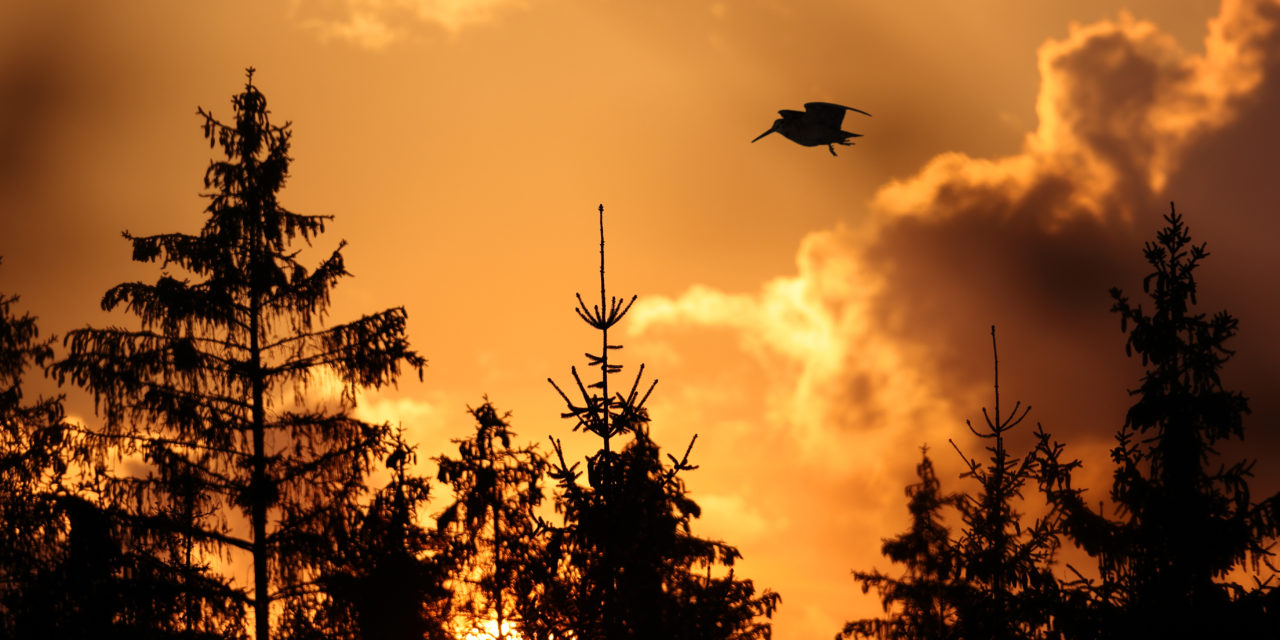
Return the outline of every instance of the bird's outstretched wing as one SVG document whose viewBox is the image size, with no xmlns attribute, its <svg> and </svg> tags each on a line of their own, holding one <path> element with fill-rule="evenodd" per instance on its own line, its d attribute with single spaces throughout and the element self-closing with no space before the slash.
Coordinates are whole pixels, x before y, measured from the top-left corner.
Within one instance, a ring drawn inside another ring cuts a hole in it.
<svg viewBox="0 0 1280 640">
<path fill-rule="evenodd" d="M 839 129 L 842 123 L 845 111 L 854 111 L 870 117 L 870 114 L 862 110 L 837 104 L 824 102 L 809 102 L 804 105 L 807 114 L 811 114 L 814 120 L 824 126 L 828 126 Z"/>
</svg>

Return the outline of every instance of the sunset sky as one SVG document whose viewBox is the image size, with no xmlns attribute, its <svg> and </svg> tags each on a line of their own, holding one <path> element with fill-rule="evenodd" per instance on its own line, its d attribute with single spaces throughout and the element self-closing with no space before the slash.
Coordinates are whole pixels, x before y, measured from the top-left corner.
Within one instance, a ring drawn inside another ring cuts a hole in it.
<svg viewBox="0 0 1280 640">
<path fill-rule="evenodd" d="M 880 557 L 880 541 L 906 526 L 905 487 L 927 442 L 947 490 L 967 489 L 948 438 L 979 455 L 963 424 L 991 403 L 990 325 L 999 332 L 1002 402 L 1033 405 L 1019 453 L 1037 421 L 1088 462 L 1081 478 L 1102 500 L 1111 471 L 1104 458 L 1141 373 L 1109 308 L 1112 285 L 1141 301 L 1142 243 L 1152 239 L 1172 201 L 1211 254 L 1200 273 L 1202 310 L 1228 309 L 1240 319 L 1239 354 L 1225 371 L 1225 383 L 1251 397 L 1247 446 L 1227 449 L 1259 458 L 1255 498 L 1280 489 L 1280 189 L 1280 3 L 1260 0 L 1051 1 L 569 0 L 308 0 L 199 3 L 19 0 L 0 6 L 0 289 L 38 318 L 45 335 L 136 320 L 100 311 L 101 294 L 120 281 L 158 277 L 155 266 L 133 264 L 122 233 L 197 232 L 203 221 L 202 175 L 214 152 L 201 136 L 197 105 L 227 119 L 250 65 L 276 121 L 292 121 L 294 165 L 281 201 L 294 212 L 336 216 L 313 255 L 325 255 L 344 238 L 350 278 L 334 292 L 333 322 L 394 306 L 407 307 L 411 342 L 430 361 L 425 377 L 361 399 L 360 416 L 404 424 L 426 461 L 472 429 L 465 409 L 488 395 L 526 441 L 590 443 L 559 418 L 560 400 L 545 378 L 564 381 L 599 340 L 573 313 L 574 293 L 597 289 L 596 206 L 605 205 L 610 293 L 641 297 L 623 326 L 625 378 L 641 363 L 660 381 L 650 404 L 654 439 L 673 451 L 699 433 L 688 484 L 705 513 L 693 531 L 737 545 L 745 556 L 737 574 L 782 593 L 776 639 L 831 638 L 846 620 L 880 612 L 849 575 L 850 569 L 894 569 Z M 837 156 L 772 135 L 752 144 L 782 110 L 816 100 L 848 104 L 874 116 L 848 115 L 845 128 L 865 135 Z M 72 414 L 93 422 L 93 403 L 77 389 L 65 389 Z"/>
</svg>

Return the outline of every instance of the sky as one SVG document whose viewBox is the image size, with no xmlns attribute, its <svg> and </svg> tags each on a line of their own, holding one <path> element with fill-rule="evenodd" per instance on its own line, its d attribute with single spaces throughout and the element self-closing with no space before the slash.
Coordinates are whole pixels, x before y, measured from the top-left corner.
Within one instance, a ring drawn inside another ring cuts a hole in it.
<svg viewBox="0 0 1280 640">
<path fill-rule="evenodd" d="M 849 570 L 893 569 L 879 554 L 880 541 L 906 527 L 906 486 L 927 443 L 946 490 L 967 489 L 950 438 L 971 457 L 982 453 L 963 425 L 992 404 L 991 325 L 998 331 L 1002 407 L 1017 399 L 1033 407 L 1018 450 L 1037 421 L 1087 463 L 1078 482 L 1101 500 L 1111 471 L 1104 458 L 1142 372 L 1130 357 L 1107 290 L 1116 285 L 1140 302 L 1144 242 L 1152 240 L 1172 200 L 1210 254 L 1199 273 L 1201 309 L 1229 309 L 1241 322 L 1224 382 L 1252 398 L 1246 441 L 1223 452 L 1258 459 L 1255 497 L 1280 489 L 1280 354 L 1275 177 L 1280 164 L 1280 3 L 1260 0 L 895 2 L 600 0 L 299 0 L 271 3 L 76 2 L 19 0 L 0 6 L 0 291 L 19 295 L 46 335 L 135 321 L 100 309 L 101 293 L 121 281 L 158 277 L 155 266 L 133 264 L 122 233 L 196 232 L 203 221 L 202 175 L 213 153 L 201 136 L 197 105 L 225 117 L 250 65 L 277 121 L 292 121 L 294 164 L 281 200 L 292 211 L 336 216 L 313 250 L 318 259 L 344 238 L 350 278 L 333 293 L 335 323 L 396 305 L 408 309 L 410 341 L 430 361 L 424 378 L 361 397 L 360 416 L 402 424 L 418 443 L 424 465 L 472 428 L 465 410 L 489 396 L 527 442 L 556 436 L 586 451 L 587 437 L 571 433 L 548 377 L 564 382 L 599 338 L 573 314 L 574 293 L 598 290 L 596 206 L 605 205 L 609 293 L 640 298 L 623 325 L 625 378 L 642 362 L 659 383 L 650 403 L 653 437 L 673 453 L 698 434 L 687 484 L 705 512 L 693 531 L 737 545 L 745 556 L 736 573 L 782 593 L 775 638 L 829 638 L 848 620 L 880 611 Z M 845 103 L 873 116 L 847 115 L 844 128 L 864 135 L 836 156 L 773 136 L 751 143 L 784 110 L 810 101 Z M 93 402 L 77 389 L 63 389 L 71 413 L 92 422 Z"/>
</svg>

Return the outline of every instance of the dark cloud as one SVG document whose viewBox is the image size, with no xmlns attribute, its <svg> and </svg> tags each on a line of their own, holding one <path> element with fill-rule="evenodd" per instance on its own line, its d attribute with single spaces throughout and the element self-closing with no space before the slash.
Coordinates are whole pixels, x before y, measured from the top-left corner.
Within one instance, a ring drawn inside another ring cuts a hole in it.
<svg viewBox="0 0 1280 640">
<path fill-rule="evenodd" d="M 68 119 L 82 110 L 77 106 L 88 98 L 81 65 L 75 64 L 73 49 L 56 46 L 64 35 L 65 19 L 55 10 L 27 7 L 20 4 L 13 11 L 11 27 L 0 29 L 3 40 L 0 44 L 0 145 L 5 151 L 0 157 L 0 197 L 8 196 L 30 181 L 53 173 L 55 157 L 52 141 L 60 137 L 59 131 Z"/>
<path fill-rule="evenodd" d="M 1037 102 L 1038 126 L 1017 155 L 987 161 L 952 152 L 935 157 L 916 176 L 884 185 L 871 205 L 872 222 L 860 228 L 813 233 L 800 249 L 798 276 L 773 280 L 759 296 L 727 295 L 699 287 L 677 300 L 651 300 L 640 311 L 639 330 L 655 324 L 688 323 L 736 328 L 751 351 L 793 360 L 787 404 L 775 413 L 812 442 L 826 442 L 822 433 L 887 429 L 941 444 L 960 435 L 958 417 L 975 415 L 989 402 L 992 368 L 989 326 L 999 327 L 1003 393 L 1036 406 L 1033 418 L 1063 437 L 1095 449 L 1119 427 L 1141 374 L 1140 364 L 1124 355 L 1124 339 L 1108 291 L 1116 285 L 1140 301 L 1144 243 L 1153 239 L 1172 200 L 1177 200 L 1197 241 L 1209 241 L 1212 255 L 1201 273 L 1205 311 L 1226 307 L 1242 318 L 1239 354 L 1228 379 L 1255 398 L 1254 437 L 1266 445 L 1279 412 L 1275 401 L 1280 342 L 1266 327 L 1277 316 L 1274 292 L 1280 273 L 1266 259 L 1277 228 L 1276 199 L 1265 172 L 1275 170 L 1280 48 L 1276 2 L 1226 2 L 1210 25 L 1203 55 L 1186 52 L 1154 26 L 1123 14 L 1116 20 L 1072 28 L 1067 38 L 1047 43 L 1038 51 L 1042 85 Z"/>
<path fill-rule="evenodd" d="M 955 439 L 970 456 L 981 452 L 963 426 L 992 404 L 991 324 L 999 328 L 1001 406 L 1007 411 L 1016 399 L 1033 406 L 1029 422 L 1011 445 L 1025 451 L 1035 421 L 1069 444 L 1069 454 L 1086 460 L 1075 486 L 1092 487 L 1092 499 L 1104 499 L 1111 472 L 1108 450 L 1142 376 L 1141 362 L 1125 356 L 1125 340 L 1108 291 L 1118 285 L 1135 301 L 1142 300 L 1143 243 L 1153 240 L 1172 199 L 1185 216 L 1195 240 L 1208 243 L 1211 254 L 1200 272 L 1202 310 L 1212 313 L 1225 306 L 1242 320 L 1237 356 L 1224 373 L 1227 384 L 1254 398 L 1246 445 L 1223 447 L 1226 456 L 1260 458 L 1255 496 L 1278 488 L 1280 344 L 1277 335 L 1279 269 L 1273 265 L 1280 198 L 1271 187 L 1280 140 L 1280 17 L 1277 2 L 1226 2 L 1210 25 L 1203 54 L 1187 53 L 1151 24 L 1124 17 L 1073 28 L 1067 37 L 1039 48 L 1038 124 L 1018 154 L 993 160 L 941 153 L 910 177 L 881 187 L 863 220 L 807 235 L 797 253 L 795 275 L 774 278 L 755 294 L 733 294 L 698 285 L 676 299 L 643 298 L 633 311 L 631 328 L 651 342 L 689 335 L 695 327 L 729 329 L 761 371 L 741 384 L 765 387 L 746 398 L 760 408 L 751 432 L 768 434 L 768 446 L 718 430 L 737 458 L 773 472 L 768 483 L 751 489 L 773 516 L 804 524 L 815 560 L 755 542 L 743 551 L 785 561 L 807 579 L 783 584 L 804 603 L 809 628 L 837 628 L 823 620 L 847 582 L 844 567 L 884 567 L 877 542 L 903 524 L 901 491 L 926 441 L 942 476 L 960 488 L 958 461 L 946 440 Z M 873 613 L 877 603 L 848 594 L 838 601 L 842 611 Z M 787 495 L 823 495 L 819 513 Z M 798 539 L 797 527 L 782 527 L 775 538 Z M 683 379 L 699 379 L 689 363 Z M 756 575 L 769 577 L 769 559 Z"/>
<path fill-rule="evenodd" d="M 1123 353 L 1123 335 L 1110 309 L 1109 287 L 1119 286 L 1136 301 L 1142 300 L 1141 280 L 1149 268 L 1140 256 L 1143 243 L 1153 239 L 1170 200 L 1177 201 L 1197 241 L 1208 241 L 1213 254 L 1200 272 L 1205 312 L 1225 306 L 1242 319 L 1242 333 L 1234 345 L 1241 351 L 1227 379 L 1254 397 L 1253 440 L 1272 445 L 1271 426 L 1280 415 L 1275 402 L 1280 342 L 1274 334 L 1275 296 L 1280 270 L 1266 266 L 1277 227 L 1275 195 L 1264 172 L 1274 172 L 1280 85 L 1276 54 L 1280 49 L 1276 6 L 1269 3 L 1227 3 L 1219 20 L 1234 54 L 1217 59 L 1184 56 L 1149 26 L 1122 20 L 1113 28 L 1079 28 L 1067 42 L 1041 50 L 1054 111 L 1047 120 L 1063 128 L 1034 153 L 1050 156 L 1010 189 L 1007 183 L 974 184 L 962 171 L 939 177 L 925 215 L 890 221 L 867 256 L 884 267 L 887 281 L 874 306 L 878 325 L 901 340 L 922 344 L 932 375 L 950 397 L 959 397 L 990 372 L 984 326 L 999 324 L 1006 358 L 1017 360 L 1022 375 L 1004 380 L 1023 398 L 1043 407 L 1039 417 L 1058 431 L 1106 439 L 1122 421 L 1129 400 L 1122 390 L 1138 385 L 1139 367 Z M 1095 190 L 1091 180 L 1105 180 L 1109 188 L 1084 200 L 1073 196 Z M 1094 167 L 1081 174 L 1042 168 L 1073 165 Z M 1247 93 L 1240 91 L 1241 77 L 1257 77 Z M 1249 19 L 1248 31 L 1232 30 L 1233 22 Z"/>
<path fill-rule="evenodd" d="M 1258 472 L 1271 487 L 1280 486 L 1280 468 L 1274 455 L 1280 451 L 1280 321 L 1280 266 L 1275 245 L 1280 234 L 1280 193 L 1274 188 L 1280 169 L 1277 155 L 1280 145 L 1280 71 L 1280 37 L 1273 36 L 1259 45 L 1272 54 L 1264 66 L 1265 81 L 1240 104 L 1240 116 L 1214 135 L 1201 138 L 1187 147 L 1180 169 L 1171 176 L 1165 196 L 1176 199 L 1180 210 L 1186 211 L 1194 238 L 1207 242 L 1210 255 L 1199 279 L 1201 305 L 1207 312 L 1225 308 L 1240 320 L 1240 331 L 1234 343 L 1237 353 L 1224 372 L 1225 383 L 1248 394 L 1253 414 L 1246 424 L 1248 446 L 1235 449 L 1261 461 Z M 1280 6 L 1268 3 L 1259 10 L 1271 24 L 1280 23 Z"/>
</svg>

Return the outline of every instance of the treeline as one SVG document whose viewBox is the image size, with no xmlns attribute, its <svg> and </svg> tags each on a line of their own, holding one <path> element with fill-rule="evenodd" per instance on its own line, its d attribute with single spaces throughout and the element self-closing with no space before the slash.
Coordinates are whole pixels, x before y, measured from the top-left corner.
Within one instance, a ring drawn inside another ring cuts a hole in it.
<svg viewBox="0 0 1280 640">
<path fill-rule="evenodd" d="M 571 462 L 556 438 L 550 452 L 517 444 L 507 416 L 487 401 L 472 410 L 474 432 L 436 460 L 437 478 L 417 476 L 417 452 L 397 427 L 360 421 L 351 414 L 358 390 L 390 385 L 427 364 L 407 341 L 403 308 L 386 309 L 345 324 L 324 326 L 332 288 L 346 276 L 341 245 L 312 269 L 300 262 L 300 251 L 322 235 L 329 217 L 291 213 L 276 201 L 289 172 L 290 128 L 274 124 L 250 69 L 244 91 L 233 97 L 234 120 L 226 124 L 201 108 L 204 137 L 222 153 L 205 171 L 206 220 L 198 234 L 129 235 L 135 261 L 158 264 L 163 274 L 153 282 L 125 282 L 107 291 L 101 306 L 134 316 L 134 327 L 79 328 L 65 335 L 60 359 L 31 316 L 17 314 L 13 297 L 0 298 L 0 638 L 178 639 L 449 639 L 470 636 L 534 640 L 606 638 L 764 639 L 780 597 L 733 574 L 737 548 L 692 534 L 690 522 L 700 514 L 683 483 L 693 442 L 681 457 L 665 456 L 650 436 L 645 403 L 655 383 L 622 384 L 608 331 L 623 319 L 632 302 L 605 296 L 603 206 L 601 210 L 600 303 L 590 305 L 579 296 L 579 315 L 601 336 L 601 349 L 561 392 L 574 430 L 599 440 L 598 452 Z M 92 394 L 98 424 L 78 425 L 66 420 L 61 397 L 24 400 L 21 379 L 32 366 Z M 314 399 L 309 392 L 328 378 L 340 381 L 342 397 Z M 370 487 L 377 471 L 386 485 Z"/>
<path fill-rule="evenodd" d="M 1215 448 L 1230 439 L 1243 439 L 1247 398 L 1222 386 L 1219 371 L 1233 354 L 1227 343 L 1237 332 L 1237 320 L 1225 311 L 1210 315 L 1197 311 L 1195 270 L 1207 255 L 1204 244 L 1193 244 L 1182 218 L 1172 206 L 1165 225 L 1143 251 L 1152 271 L 1142 282 L 1150 307 L 1134 304 L 1120 289 L 1112 289 L 1113 307 L 1127 336 L 1126 354 L 1140 357 L 1145 369 L 1110 454 L 1114 466 L 1107 508 L 1072 484 L 1081 462 L 1037 423 L 1034 449 L 1021 453 L 1009 450 L 1005 435 L 1028 416 L 1029 406 L 1001 412 L 995 327 L 991 330 L 996 379 L 993 411 L 982 410 L 984 425 L 968 429 L 986 445 L 986 456 L 972 459 L 952 442 L 965 464 L 963 492 L 944 492 L 926 450 L 917 469 L 919 482 L 907 488 L 910 527 L 883 544 L 883 554 L 902 568 L 896 577 L 877 571 L 854 571 L 863 590 L 879 593 L 886 617 L 850 621 L 836 637 L 906 640 L 1011 639 L 1280 638 L 1280 589 L 1276 589 L 1272 547 L 1280 531 L 1280 493 L 1255 502 L 1249 491 L 1254 461 L 1223 461 Z M 1063 543 L 1077 546 L 1096 564 L 1084 569 L 1058 565 L 1056 557 Z M 1034 519 L 1019 511 L 1029 504 L 1042 507 Z"/>
<path fill-rule="evenodd" d="M 779 596 L 735 575 L 736 547 L 691 532 L 699 510 L 683 484 L 694 442 L 667 455 L 650 436 L 646 403 L 655 387 L 642 370 L 623 379 L 610 334 L 636 299 L 607 295 L 601 206 L 599 303 L 578 296 L 577 314 L 600 335 L 600 349 L 551 389 L 562 397 L 572 429 L 599 444 L 584 460 L 571 460 L 555 437 L 547 449 L 518 443 L 508 416 L 487 400 L 470 410 L 475 430 L 435 460 L 435 478 L 419 476 L 418 452 L 397 427 L 357 420 L 352 412 L 358 391 L 390 385 L 427 364 L 408 342 L 404 309 L 386 309 L 344 324 L 325 325 L 331 290 L 347 276 L 341 245 L 312 268 L 301 263 L 301 252 L 324 233 L 328 217 L 292 213 L 276 201 L 289 171 L 290 127 L 274 124 L 250 71 L 227 124 L 200 109 L 204 136 L 222 155 L 205 171 L 206 221 L 198 233 L 131 236 L 133 259 L 162 269 L 155 282 L 125 282 L 107 291 L 101 306 L 133 316 L 132 325 L 76 329 L 63 337 L 61 357 L 12 297 L 0 297 L 0 638 L 283 639 L 454 639 L 472 634 L 525 640 L 767 639 Z M 926 450 L 907 494 L 911 525 L 882 548 L 900 572 L 857 571 L 854 578 L 881 597 L 886 616 L 849 622 L 839 635 L 848 638 L 943 639 L 1280 638 L 1280 594 L 1269 579 L 1271 547 L 1280 531 L 1280 494 L 1256 502 L 1248 492 L 1252 462 L 1223 463 L 1216 446 L 1242 436 L 1248 400 L 1219 381 L 1237 325 L 1231 315 L 1196 312 L 1194 272 L 1206 254 L 1173 211 L 1145 254 L 1154 271 L 1143 281 L 1146 309 L 1113 290 L 1129 352 L 1147 367 L 1112 451 L 1114 470 L 1108 510 L 1095 510 L 1072 480 L 1082 463 L 1040 426 L 1032 451 L 1012 452 L 1006 436 L 1027 419 L 1029 408 L 1000 406 L 997 357 L 994 406 L 971 431 L 987 448 L 978 458 L 951 444 L 964 459 L 963 491 L 944 491 Z M 62 397 L 25 399 L 22 376 L 33 368 L 92 395 L 98 416 L 90 426 L 67 421 Z M 1056 558 L 1067 543 L 1084 550 L 1097 564 L 1079 571 Z M 339 398 L 314 398 L 331 378 L 340 382 Z"/>
</svg>

